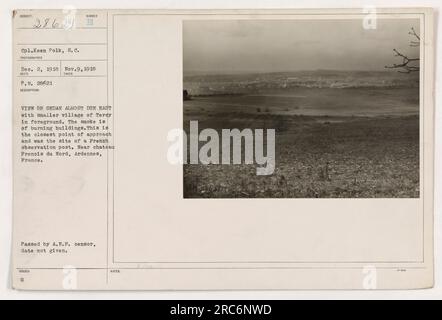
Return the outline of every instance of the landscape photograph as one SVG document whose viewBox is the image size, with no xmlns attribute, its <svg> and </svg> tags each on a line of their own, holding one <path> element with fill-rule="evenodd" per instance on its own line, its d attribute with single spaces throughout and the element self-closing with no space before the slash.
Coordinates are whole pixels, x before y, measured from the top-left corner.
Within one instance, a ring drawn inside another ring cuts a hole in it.
<svg viewBox="0 0 442 320">
<path fill-rule="evenodd" d="M 188 134 L 190 121 L 198 121 L 198 130 L 209 128 L 221 133 L 223 129 L 275 129 L 275 169 L 270 175 L 256 175 L 256 164 L 185 163 L 183 170 L 183 198 L 418 198 L 420 187 L 420 44 L 419 19 L 377 19 L 375 28 L 367 28 L 362 19 L 339 19 L 332 20 L 321 19 L 301 20 L 189 20 L 183 22 L 183 129 Z"/>
</svg>

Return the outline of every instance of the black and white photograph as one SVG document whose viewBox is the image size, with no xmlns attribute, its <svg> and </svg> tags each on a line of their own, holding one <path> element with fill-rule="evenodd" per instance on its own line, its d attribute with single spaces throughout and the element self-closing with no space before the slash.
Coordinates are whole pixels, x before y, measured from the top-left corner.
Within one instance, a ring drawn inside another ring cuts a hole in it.
<svg viewBox="0 0 442 320">
<path fill-rule="evenodd" d="M 184 198 L 419 198 L 420 182 L 420 27 L 418 19 L 379 19 L 369 22 L 359 19 L 341 19 L 225 20 L 197 20 L 183 21 L 183 128 L 189 137 L 185 144 L 183 179 Z M 272 162 L 271 170 L 259 175 L 257 168 L 270 165 L 258 159 L 257 149 Z M 199 161 L 190 160 L 192 149 L 199 148 Z M 274 142 L 274 155 L 267 145 Z M 230 140 L 232 144 L 227 145 L 227 155 L 223 143 Z M 258 141 L 257 130 L 261 130 L 263 137 Z M 206 129 L 212 130 L 202 137 L 200 133 Z M 271 131 L 275 132 L 274 141 L 269 140 Z M 224 136 L 235 131 L 239 136 Z M 240 161 L 223 161 L 230 157 Z M 235 156 L 235 148 L 241 153 Z"/>
</svg>

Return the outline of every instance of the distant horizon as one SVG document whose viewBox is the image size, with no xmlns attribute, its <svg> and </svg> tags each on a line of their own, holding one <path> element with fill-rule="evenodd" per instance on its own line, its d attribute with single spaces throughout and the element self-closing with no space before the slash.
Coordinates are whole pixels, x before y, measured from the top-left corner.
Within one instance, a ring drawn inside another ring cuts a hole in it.
<svg viewBox="0 0 442 320">
<path fill-rule="evenodd" d="M 415 74 L 419 75 L 419 72 L 415 72 L 406 74 L 398 72 L 398 70 L 385 68 L 377 70 L 356 69 L 352 70 L 327 69 L 326 69 L 320 68 L 322 69 L 312 69 L 298 70 L 276 71 L 253 71 L 247 70 L 233 71 L 213 71 L 191 70 L 187 71 L 183 70 L 183 76 L 188 76 L 223 75 L 244 75 L 261 74 L 292 73 L 315 72 L 322 72 L 320 71 L 329 72 L 340 72 L 345 73 L 360 72 L 375 73 L 373 72 L 384 73 L 392 73 L 400 75 L 409 76 Z"/>
</svg>

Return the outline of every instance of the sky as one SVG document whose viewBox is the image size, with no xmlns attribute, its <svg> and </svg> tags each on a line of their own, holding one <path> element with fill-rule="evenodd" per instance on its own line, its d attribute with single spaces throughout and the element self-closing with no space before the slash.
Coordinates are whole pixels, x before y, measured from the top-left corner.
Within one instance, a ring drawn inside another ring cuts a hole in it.
<svg viewBox="0 0 442 320">
<path fill-rule="evenodd" d="M 213 20 L 183 21 L 183 62 L 184 74 L 201 73 L 275 72 L 325 69 L 336 70 L 385 70 L 383 66 L 402 62 L 393 56 L 393 47 L 409 56 L 418 57 L 420 50 L 409 46 L 410 40 L 415 40 L 408 33 L 413 26 L 419 35 L 419 19 L 376 19 L 376 29 L 364 29 L 362 19 L 349 19 L 345 20 Z"/>
</svg>

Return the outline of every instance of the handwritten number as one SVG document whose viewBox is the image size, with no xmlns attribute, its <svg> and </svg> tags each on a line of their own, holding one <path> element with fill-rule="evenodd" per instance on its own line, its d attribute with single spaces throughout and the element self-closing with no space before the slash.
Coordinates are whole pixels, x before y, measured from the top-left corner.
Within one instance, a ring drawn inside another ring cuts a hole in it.
<svg viewBox="0 0 442 320">
<path fill-rule="evenodd" d="M 42 21 L 40 18 L 36 18 L 33 28 L 38 29 L 51 28 L 55 29 L 59 28 L 60 25 L 57 19 L 46 18 Z"/>
<path fill-rule="evenodd" d="M 36 21 L 33 27 L 36 28 L 41 28 L 41 22 L 39 18 L 36 18 Z"/>
</svg>

